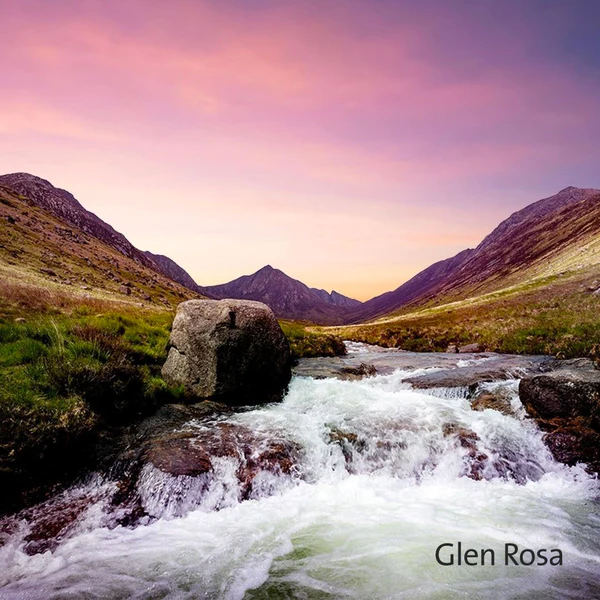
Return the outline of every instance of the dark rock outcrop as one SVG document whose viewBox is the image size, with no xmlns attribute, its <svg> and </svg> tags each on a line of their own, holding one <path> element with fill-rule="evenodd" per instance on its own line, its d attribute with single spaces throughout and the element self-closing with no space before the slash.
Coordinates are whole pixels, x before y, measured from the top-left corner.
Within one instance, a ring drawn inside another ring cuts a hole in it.
<svg viewBox="0 0 600 600">
<path fill-rule="evenodd" d="M 233 404 L 243 404 L 272 401 L 280 397 L 291 376 L 291 362 L 289 344 L 270 308 L 260 302 L 233 300 L 190 300 L 179 305 L 172 327 L 168 357 L 161 374 L 169 384 L 183 385 L 189 395 L 198 398 L 216 397 Z"/>
<path fill-rule="evenodd" d="M 583 359 L 577 359 L 573 361 L 566 361 L 556 370 L 545 374 L 523 378 L 520 383 L 519 390 L 520 397 L 528 413 L 540 420 L 547 421 L 557 418 L 562 419 L 583 418 L 586 423 L 595 428 L 600 428 L 600 372 L 591 360 Z"/>
<path fill-rule="evenodd" d="M 560 461 L 571 465 L 581 462 L 586 463 L 591 471 L 600 473 L 600 372 L 590 359 L 577 359 L 563 362 L 560 368 L 549 373 L 522 378 L 519 388 L 520 398 L 529 415 L 536 419 L 542 429 L 546 430 L 545 441 L 555 458 Z"/>
</svg>

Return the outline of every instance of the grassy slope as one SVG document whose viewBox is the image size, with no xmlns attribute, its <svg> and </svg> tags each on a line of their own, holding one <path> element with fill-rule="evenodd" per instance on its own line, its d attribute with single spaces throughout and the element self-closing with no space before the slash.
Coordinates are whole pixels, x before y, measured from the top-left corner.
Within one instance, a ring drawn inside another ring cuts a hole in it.
<svg viewBox="0 0 600 600">
<path fill-rule="evenodd" d="M 12 279 L 51 289 L 54 285 L 71 287 L 71 295 L 85 298 L 118 299 L 122 302 L 135 305 L 146 304 L 170 308 L 173 304 L 197 294 L 125 256 L 113 248 L 81 230 L 67 225 L 44 210 L 28 205 L 24 199 L 0 186 L 0 274 L 3 280 Z"/>
<path fill-rule="evenodd" d="M 449 344 L 479 342 L 488 349 L 501 352 L 552 354 L 567 357 L 597 355 L 600 344 L 600 296 L 592 292 L 600 286 L 600 264 L 583 266 L 581 262 L 582 253 L 578 252 L 571 262 L 578 260 L 576 269 L 569 271 L 563 269 L 569 265 L 568 257 L 561 256 L 558 268 L 548 267 L 535 273 L 535 277 L 522 283 L 477 296 L 436 305 L 434 301 L 419 309 L 394 314 L 369 323 L 335 328 L 314 328 L 310 330 L 334 333 L 342 338 L 417 351 L 444 351 Z"/>
<path fill-rule="evenodd" d="M 88 460 L 95 444 L 114 424 L 127 422 L 151 411 L 162 402 L 177 400 L 183 394 L 180 389 L 168 387 L 160 377 L 160 367 L 164 361 L 173 310 L 140 306 L 120 299 L 86 298 L 74 294 L 71 287 L 4 279 L 0 284 L 0 485 L 7 491 L 0 501 L 0 508 L 10 509 L 36 497 L 36 487 L 43 489 L 45 484 L 60 479 L 80 462 Z"/>
<path fill-rule="evenodd" d="M 310 323 L 286 320 L 280 320 L 280 324 L 284 333 L 289 341 L 293 358 L 324 356 L 334 356 L 346 354 L 346 350 L 341 338 L 330 333 L 312 332 Z"/>
</svg>

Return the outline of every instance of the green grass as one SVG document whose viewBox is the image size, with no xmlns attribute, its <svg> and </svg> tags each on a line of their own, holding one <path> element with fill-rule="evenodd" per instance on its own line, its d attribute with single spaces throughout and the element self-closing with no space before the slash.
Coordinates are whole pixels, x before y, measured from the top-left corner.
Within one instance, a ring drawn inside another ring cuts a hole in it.
<svg viewBox="0 0 600 600">
<path fill-rule="evenodd" d="M 0 319 L 0 473 L 6 485 L 18 488 L 20 480 L 31 478 L 39 470 L 61 465 L 66 453 L 77 453 L 86 443 L 95 439 L 111 424 L 121 424 L 151 412 L 161 403 L 181 400 L 183 389 L 170 387 L 160 378 L 160 369 L 166 358 L 166 348 L 173 314 L 168 312 L 148 311 L 92 314 L 88 307 L 80 306 L 70 314 L 39 314 L 25 317 Z"/>
<path fill-rule="evenodd" d="M 451 344 L 479 343 L 488 350 L 506 353 L 529 354 L 546 354 L 566 358 L 585 356 L 597 357 L 600 352 L 600 298 L 589 291 L 587 282 L 576 280 L 565 284 L 552 282 L 544 287 L 532 287 L 513 295 L 491 297 L 484 302 L 450 305 L 403 315 L 391 321 L 338 328 L 332 330 L 344 338 L 414 351 L 444 351 Z"/>
<path fill-rule="evenodd" d="M 305 324 L 295 321 L 281 320 L 280 325 L 290 344 L 292 355 L 294 359 L 309 357 L 324 356 L 334 356 L 346 354 L 346 350 L 341 338 L 336 335 L 320 333 L 313 333 L 308 331 Z"/>
</svg>

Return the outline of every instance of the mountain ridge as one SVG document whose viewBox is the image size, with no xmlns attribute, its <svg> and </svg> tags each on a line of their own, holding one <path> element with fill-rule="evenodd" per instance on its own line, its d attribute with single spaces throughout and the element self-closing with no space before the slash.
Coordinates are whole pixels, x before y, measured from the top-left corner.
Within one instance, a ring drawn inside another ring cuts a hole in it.
<svg viewBox="0 0 600 600">
<path fill-rule="evenodd" d="M 24 172 L 0 175 L 0 186 L 15 193 L 31 206 L 36 206 L 46 211 L 66 224 L 72 226 L 110 246 L 122 254 L 140 264 L 166 276 L 176 282 L 193 291 L 198 293 L 198 287 L 186 271 L 171 259 L 163 255 L 142 251 L 135 247 L 125 236 L 95 214 L 85 208 L 69 191 L 55 186 L 49 181 L 40 177 Z"/>
</svg>

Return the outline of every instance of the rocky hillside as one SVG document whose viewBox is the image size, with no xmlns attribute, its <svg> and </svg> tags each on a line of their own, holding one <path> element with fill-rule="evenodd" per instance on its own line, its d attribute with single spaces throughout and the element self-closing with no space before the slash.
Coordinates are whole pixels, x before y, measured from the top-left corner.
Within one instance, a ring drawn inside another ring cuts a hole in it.
<svg viewBox="0 0 600 600">
<path fill-rule="evenodd" d="M 487 292 L 542 276 L 556 275 L 568 269 L 577 269 L 600 261 L 599 243 L 600 239 L 600 190 L 569 187 L 552 196 L 534 203 L 514 213 L 489 234 L 477 247 L 463 265 L 435 291 L 445 296 L 456 297 Z"/>
<path fill-rule="evenodd" d="M 569 187 L 552 196 L 538 201 L 514 213 L 500 224 L 474 249 L 465 250 L 455 256 L 432 265 L 395 290 L 367 301 L 350 314 L 347 322 L 356 323 L 399 311 L 414 310 L 417 306 L 436 305 L 477 296 L 572 271 L 600 262 L 600 190 Z"/>
<path fill-rule="evenodd" d="M 53 186 L 49 181 L 27 173 L 14 173 L 0 176 L 0 189 L 12 194 L 30 206 L 39 208 L 61 221 L 66 228 L 70 228 L 94 238 L 112 248 L 138 264 L 157 272 L 193 291 L 197 291 L 197 286 L 191 277 L 178 265 L 168 257 L 138 250 L 129 242 L 125 236 L 118 232 L 110 225 L 83 207 L 70 192 Z"/>
<path fill-rule="evenodd" d="M 136 248 L 121 234 L 93 214 L 85 210 L 71 194 L 54 187 L 46 181 L 30 175 L 17 174 L 0 177 L 0 271 L 4 285 L 28 286 L 32 289 L 68 289 L 71 296 L 114 298 L 130 304 L 151 304 L 157 306 L 172 307 L 183 299 L 198 295 L 163 273 L 154 261 Z"/>
<path fill-rule="evenodd" d="M 149 251 L 145 251 L 144 253 L 158 268 L 163 274 L 187 288 L 193 291 L 199 291 L 199 287 L 190 275 L 174 261 L 168 257 L 163 255 L 153 253 Z"/>
<path fill-rule="evenodd" d="M 303 283 L 290 277 L 280 270 L 267 265 L 255 273 L 238 278 L 228 283 L 200 288 L 203 294 L 219 299 L 231 298 L 257 300 L 269 305 L 278 317 L 282 318 L 312 321 L 323 324 L 335 324 L 343 322 L 351 310 L 360 305 L 359 301 L 348 298 L 334 291 L 330 293 L 322 289 L 310 288 Z"/>
</svg>

